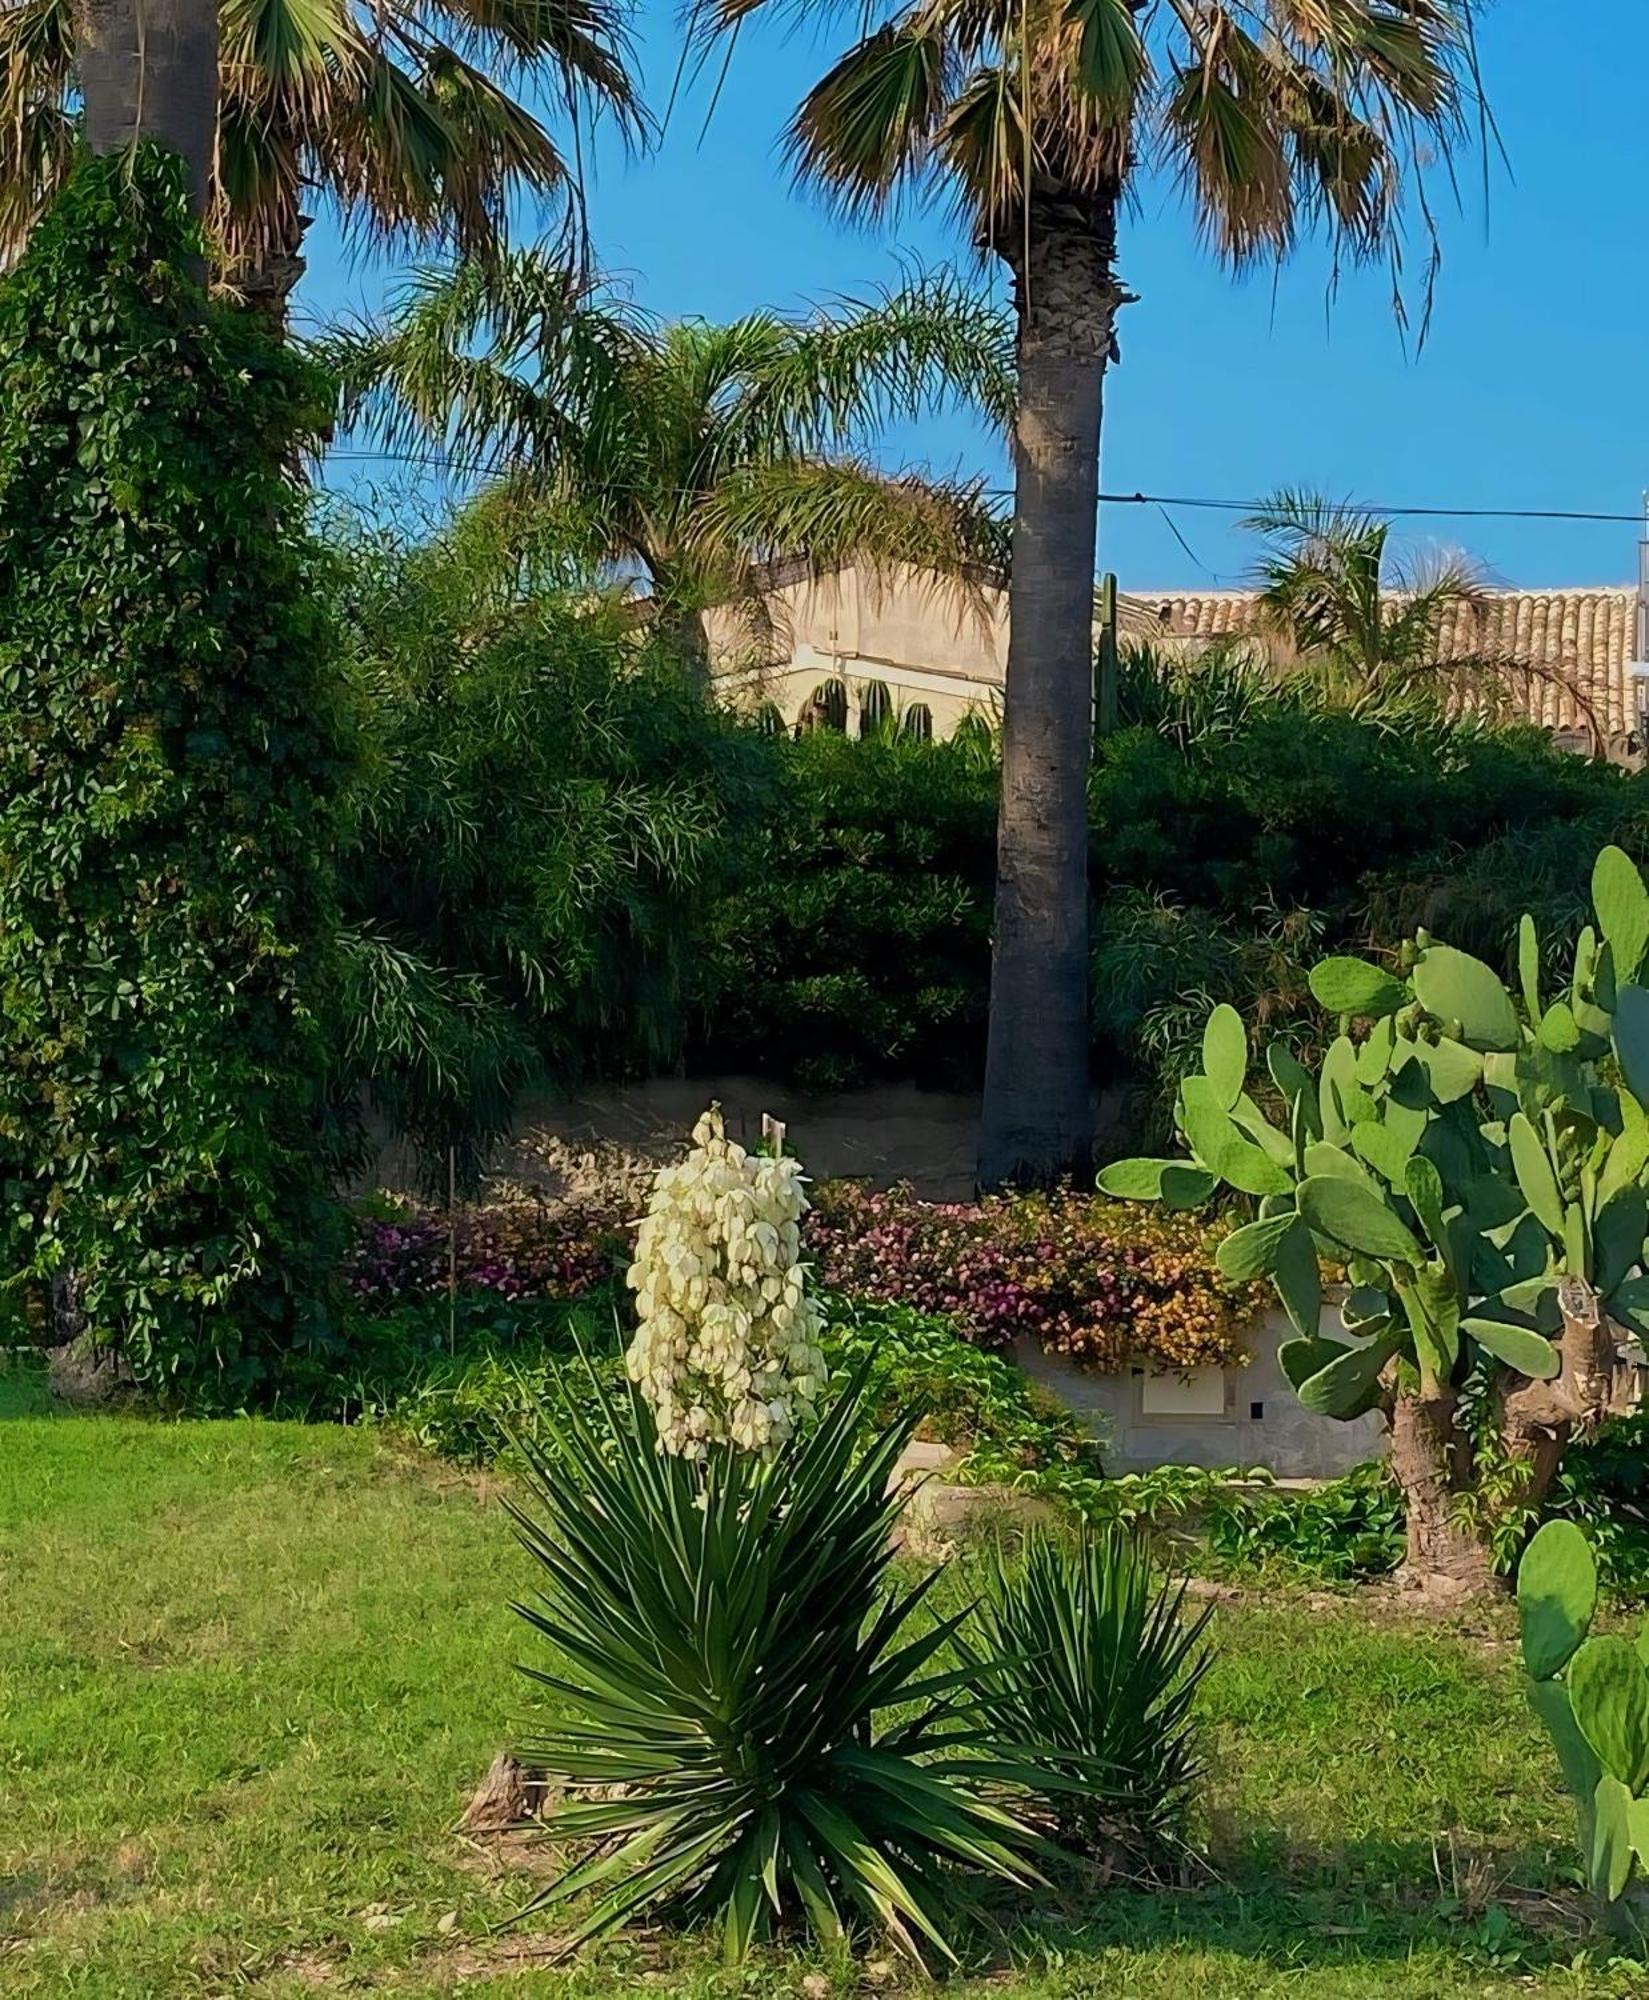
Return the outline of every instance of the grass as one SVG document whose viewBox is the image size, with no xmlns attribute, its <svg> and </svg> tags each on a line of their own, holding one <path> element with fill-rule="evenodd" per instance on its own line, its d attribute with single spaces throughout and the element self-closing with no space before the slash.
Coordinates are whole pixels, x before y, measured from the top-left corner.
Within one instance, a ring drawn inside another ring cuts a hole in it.
<svg viewBox="0 0 1649 2000">
<path fill-rule="evenodd" d="M 648 1989 L 680 2000 L 799 1993 L 808 1974 L 844 1993 L 859 1990 L 863 1967 L 775 1956 L 726 1972 L 695 1943 L 642 1939 L 555 1970 L 528 1938 L 490 1933 L 521 1899 L 526 1878 L 452 1832 L 461 1804 L 520 1716 L 527 1686 L 508 1670 L 524 1645 L 506 1601 L 531 1583 L 490 1490 L 393 1450 L 372 1432 L 249 1421 L 161 1424 L 134 1416 L 54 1417 L 29 1379 L 0 1373 L 0 1830 L 0 1993 L 103 2000 L 186 2000 L 244 1992 L 281 2000 L 331 1993 L 601 2000 Z M 1213 1768 L 1205 1829 L 1215 1872 L 1207 1883 L 1168 1893 L 1101 1885 L 1005 1912 L 957 1993 L 972 2000 L 1168 2000 L 1642 1993 L 1649 1975 L 1587 1938 L 1566 1883 L 1572 1824 L 1503 1642 L 1406 1625 L 1351 1605 L 1298 1600 L 1223 1606 L 1215 1622 L 1222 1651 L 1206 1692 Z"/>
</svg>

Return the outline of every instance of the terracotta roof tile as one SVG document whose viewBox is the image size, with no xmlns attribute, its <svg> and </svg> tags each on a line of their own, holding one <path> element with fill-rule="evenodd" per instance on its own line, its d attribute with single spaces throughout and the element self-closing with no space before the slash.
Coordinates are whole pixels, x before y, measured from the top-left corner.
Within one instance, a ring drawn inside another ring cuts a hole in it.
<svg viewBox="0 0 1649 2000">
<path fill-rule="evenodd" d="M 1626 670 L 1633 655 L 1636 594 L 1630 587 L 1578 589 L 1490 591 L 1478 606 L 1458 605 L 1446 616 L 1441 635 L 1444 657 L 1477 656 L 1509 657 L 1538 670 L 1560 672 L 1583 690 L 1609 733 L 1621 733 L 1634 726 L 1633 701 Z M 1207 640 L 1250 632 L 1257 622 L 1257 600 L 1252 593 L 1228 591 L 1198 594 L 1131 592 L 1119 600 L 1119 623 L 1127 636 Z M 1552 728 L 1585 727 L 1584 715 L 1570 690 L 1530 676 L 1526 697 L 1530 717 Z"/>
</svg>

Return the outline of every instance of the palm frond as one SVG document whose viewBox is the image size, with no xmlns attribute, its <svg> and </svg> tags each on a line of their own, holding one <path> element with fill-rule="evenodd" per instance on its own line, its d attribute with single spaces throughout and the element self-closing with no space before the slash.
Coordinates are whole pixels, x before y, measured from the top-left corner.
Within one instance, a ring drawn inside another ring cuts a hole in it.
<svg viewBox="0 0 1649 2000">
<path fill-rule="evenodd" d="M 947 271 L 919 275 L 867 299 L 841 301 L 800 322 L 766 316 L 766 337 L 744 368 L 726 426 L 742 457 L 779 456 L 833 449 L 891 420 L 919 418 L 949 405 L 978 408 L 1003 430 L 1010 422 L 1015 400 L 1013 316 Z"/>
<path fill-rule="evenodd" d="M 576 239 L 583 224 L 576 158 L 581 129 L 596 116 L 614 120 L 628 143 L 643 141 L 649 128 L 630 71 L 630 43 L 622 0 L 323 0 L 223 0 L 220 33 L 221 131 L 212 223 L 220 267 L 231 283 L 275 256 L 292 258 L 301 244 L 300 202 L 311 189 L 332 202 L 347 230 L 379 244 L 449 246 L 490 254 L 503 238 L 512 200 L 525 196 Z M 75 113 L 73 8 L 66 0 L 23 0 L 0 19 L 0 254 L 14 248 L 68 168 L 64 139 Z"/>
<path fill-rule="evenodd" d="M 854 563 L 885 578 L 901 567 L 930 571 L 973 590 L 1001 582 L 1008 556 L 1008 526 L 986 497 L 981 481 L 937 481 L 910 475 L 886 475 L 863 463 L 836 460 L 753 467 L 724 481 L 698 510 L 694 523 L 711 546 L 724 551 L 728 567 L 759 564 L 781 556 L 803 556 L 817 573 Z"/>
<path fill-rule="evenodd" d="M 809 92 L 792 121 L 786 140 L 788 158 L 798 178 L 824 189 L 839 209 L 849 217 L 867 216 L 889 206 L 899 188 L 919 176 L 958 84 L 956 54 L 947 23 L 930 8 L 918 6 L 896 21 L 886 23 L 849 49 Z"/>
</svg>

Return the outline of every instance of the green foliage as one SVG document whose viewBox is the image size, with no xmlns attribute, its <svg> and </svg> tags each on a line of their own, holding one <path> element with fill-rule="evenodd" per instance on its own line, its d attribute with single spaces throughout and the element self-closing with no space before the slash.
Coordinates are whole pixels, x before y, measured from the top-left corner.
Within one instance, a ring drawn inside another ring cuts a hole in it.
<svg viewBox="0 0 1649 2000">
<path fill-rule="evenodd" d="M 901 1421 L 913 1410 L 921 1412 L 920 1433 L 961 1453 L 960 1476 L 972 1482 L 1009 1484 L 1050 1498 L 1065 1483 L 1103 1479 L 1101 1444 L 1088 1427 L 1012 1363 L 959 1337 L 951 1321 L 898 1304 L 831 1295 L 825 1300 L 827 1319 L 821 1343 L 834 1373 L 851 1380 L 863 1369 L 869 1420 L 879 1429 Z"/>
<path fill-rule="evenodd" d="M 535 1437 L 563 1416 L 569 1396 L 576 1402 L 588 1389 L 588 1371 L 567 1366 L 582 1353 L 600 1381 L 615 1384 L 621 1377 L 622 1332 L 616 1317 L 617 1296 L 595 1294 L 579 1299 L 512 1299 L 473 1285 L 447 1297 L 416 1297 L 387 1309 L 349 1311 L 338 1352 L 291 1359 L 275 1385 L 274 1406 L 281 1415 L 322 1422 L 367 1422 L 464 1467 L 483 1468 L 510 1457 L 517 1439 Z"/>
<path fill-rule="evenodd" d="M 1366 1342 L 1293 1379 L 1307 1407 L 1348 1419 L 1374 1406 L 1388 1359 L 1400 1356 L 1428 1394 L 1465 1387 L 1487 1363 L 1537 1382 L 1557 1375 L 1558 1285 L 1576 1284 L 1627 1326 L 1649 1325 L 1641 1295 L 1649 1150 L 1649 1113 L 1621 1047 L 1645 992 L 1615 979 L 1610 948 L 1588 929 L 1577 944 L 1567 997 L 1543 1008 L 1533 973 L 1518 1003 L 1487 964 L 1420 934 L 1405 955 L 1413 970 L 1399 1009 L 1382 1011 L 1360 1043 L 1343 1033 L 1324 1054 L 1316 1081 L 1289 1056 L 1270 1065 L 1284 1087 L 1278 1119 L 1243 1097 L 1226 1112 L 1231 1075 L 1191 1075 L 1181 1086 L 1178 1120 L 1193 1163 L 1239 1191 L 1268 1197 L 1261 1218 L 1226 1247 L 1249 1270 L 1272 1269 L 1286 1305 L 1294 1288 L 1283 1258 L 1292 1216 L 1322 1254 L 1346 1262 L 1358 1287 L 1356 1329 Z M 1130 1162 L 1105 1171 L 1101 1188 L 1148 1197 L 1158 1163 Z M 1607 849 L 1599 870 L 1618 904 L 1636 871 L 1622 853 Z M 1334 960 L 1314 978 L 1318 988 L 1349 997 L 1348 961 Z M 1611 1089 L 1610 1055 L 1618 1057 L 1626 1090 Z"/>
<path fill-rule="evenodd" d="M 1516 921 L 1515 885 L 1532 880 L 1543 927 L 1579 929 L 1563 868 L 1618 832 L 1629 847 L 1649 846 L 1640 782 L 1557 751 L 1542 731 L 1416 717 L 1397 729 L 1219 653 L 1186 664 L 1125 652 L 1120 728 L 1098 745 L 1090 792 L 1094 909 L 1093 1046 L 1099 1074 L 1134 1087 L 1141 1138 L 1166 1133 L 1179 1078 L 1198 1067 L 1204 1020 L 1222 1000 L 1312 1053 L 1323 1026 L 1306 984 L 1310 966 L 1325 952 L 1365 952 L 1370 937 L 1391 950 L 1438 906 L 1453 911 L 1456 943 L 1498 958 Z M 772 746 L 784 783 L 758 862 L 725 902 L 692 1059 L 712 1065 L 748 1065 L 755 1049 L 765 1072 L 824 1088 L 876 1078 L 972 1088 L 982 1067 L 994 842 L 995 756 L 987 733 L 933 746 L 881 736 L 865 743 L 822 732 Z M 1493 849 L 1496 865 L 1474 873 L 1474 856 Z"/>
<path fill-rule="evenodd" d="M 351 535 L 342 569 L 351 669 L 368 752 L 357 839 L 345 870 L 346 1058 L 385 1115 L 420 1144 L 430 1177 L 444 1187 L 450 1146 L 466 1183 L 526 1085 L 668 1066 L 677 1056 L 713 922 L 772 798 L 769 747 L 712 708 L 665 644 L 636 636 L 618 602 L 569 585 L 564 548 L 551 535 L 523 546 L 517 520 L 480 508 L 429 542 Z"/>
<path fill-rule="evenodd" d="M 1099 1530 L 1084 1529 L 1071 1543 L 1035 1535 L 1019 1558 L 999 1557 L 989 1569 L 973 1632 L 957 1643 L 979 1675 L 984 1715 L 997 1742 L 1021 1746 L 1053 1781 L 1040 1801 L 1050 1832 L 1059 1844 L 1077 1853 L 1148 1866 L 1163 1861 L 1183 1842 L 1186 1813 L 1202 1773 L 1193 1708 L 1212 1655 L 1203 1637 L 1212 1606 L 1188 1616 L 1184 1586 L 1156 1581 L 1146 1540 L 1115 1524 Z"/>
<path fill-rule="evenodd" d="M 1531 1704 L 1547 1728 L 1578 1809 L 1581 1848 L 1592 1892 L 1608 1906 L 1626 1891 L 1636 1866 L 1649 1870 L 1649 1669 L 1649 1626 L 1640 1632 L 1636 1645 L 1616 1633 L 1588 1634 L 1596 1608 L 1598 1571 L 1585 1534 L 1571 1522 L 1553 1521 L 1539 1530 L 1524 1553 L 1518 1576 L 1524 1661 Z"/>
<path fill-rule="evenodd" d="M 1517 1596 L 1521 1622 L 1522 1650 L 1526 1671 L 1536 1680 L 1550 1679 L 1562 1669 L 1586 1637 L 1597 1600 L 1597 1569 L 1584 1533 L 1571 1522 L 1551 1521 L 1535 1533 L 1523 1555 L 1517 1578 Z"/>
<path fill-rule="evenodd" d="M 267 1373 L 272 1357 L 324 1331 L 326 1280 L 339 1239 L 320 1152 L 336 908 L 333 861 L 347 748 L 334 701 L 335 649 L 316 552 L 305 535 L 291 461 L 326 415 L 327 386 L 248 317 L 207 302 L 191 269 L 200 247 L 188 218 L 180 162 L 156 152 L 83 162 L 0 290 L 0 1149 L 7 1265 L 15 1278 L 51 1286 L 60 1321 L 84 1321 L 146 1380 L 237 1402 Z"/>
<path fill-rule="evenodd" d="M 821 1089 L 895 1077 L 950 1088 L 971 1084 L 981 1058 L 988 983 L 990 901 L 994 870 L 996 772 L 993 752 L 970 737 L 933 744 L 885 734 L 861 742 L 823 731 L 773 745 L 783 784 L 757 853 L 718 916 L 718 935 L 704 972 L 704 1016 L 693 1057 L 709 1066 L 750 1066 Z"/>
<path fill-rule="evenodd" d="M 594 572 L 644 573 L 655 614 L 702 673 L 710 666 L 702 613 L 711 605 L 740 608 L 760 653 L 772 555 L 804 551 L 819 572 L 850 566 L 885 575 L 902 563 L 958 578 L 971 567 L 1001 568 L 1006 529 L 981 481 L 885 473 L 858 455 L 889 419 L 917 419 L 958 402 L 1005 426 L 1013 406 L 1011 318 L 949 273 L 917 274 L 875 300 L 839 301 L 796 319 L 761 309 L 725 325 L 692 318 L 662 324 L 552 252 L 535 248 L 416 274 L 387 322 L 332 335 L 326 349 L 344 384 L 344 416 L 398 446 L 436 446 L 499 472 L 488 503 L 550 513 Z"/>
<path fill-rule="evenodd" d="M 1457 1528 L 1479 1537 L 1502 1560 L 1544 1501 L 1555 1465 L 1535 1448 L 1596 1426 L 1611 1410 L 1618 1332 L 1649 1333 L 1649 1032 L 1649 993 L 1616 975 L 1614 945 L 1640 957 L 1639 920 L 1649 895 L 1624 852 L 1606 847 L 1592 874 L 1606 936 L 1583 929 L 1559 992 L 1552 993 L 1532 918 L 1520 925 L 1517 994 L 1485 962 L 1419 932 L 1404 952 L 1395 1006 L 1372 968 L 1333 958 L 1313 973 L 1314 992 L 1349 1003 L 1315 1076 L 1288 1051 L 1273 1048 L 1267 1066 L 1279 1099 L 1266 1110 L 1239 1090 L 1234 1104 L 1225 1026 L 1205 1044 L 1217 1070 L 1185 1078 L 1176 1115 L 1191 1166 L 1262 1202 L 1260 1218 L 1227 1241 L 1226 1268 L 1270 1272 L 1300 1337 L 1284 1344 L 1280 1361 L 1308 1410 L 1346 1420 L 1416 1395 L 1431 1404 L 1439 1441 L 1432 1475 L 1452 1494 Z M 1343 1315 L 1351 1346 L 1317 1339 L 1314 1274 L 1320 1258 L 1345 1264 L 1354 1287 Z M 1109 1167 L 1099 1185 L 1127 1198 L 1165 1199 L 1168 1169 L 1155 1159 Z M 1376 1011 L 1354 1039 L 1359 1002 Z M 1470 1448 L 1449 1460 L 1441 1439 Z"/>
<path fill-rule="evenodd" d="M 914 1616 L 939 1572 L 913 1587 L 887 1586 L 891 1534 L 903 1504 L 889 1482 L 912 1425 L 886 1429 L 861 1451 L 861 1383 L 852 1383 L 819 1425 L 794 1437 L 769 1464 L 749 1452 L 716 1452 L 704 1466 L 661 1452 L 644 1401 L 632 1391 L 610 1400 L 595 1423 L 570 1420 L 525 1452 L 536 1515 L 511 1508 L 540 1573 L 537 1600 L 518 1609 L 553 1649 L 549 1664 L 525 1669 L 550 1697 L 543 1727 L 523 1752 L 567 1793 L 546 1815 L 551 1838 L 596 1845 L 534 1900 L 533 1909 L 591 1897 L 568 1942 L 596 1937 L 651 1909 L 718 1925 L 735 1960 L 776 1923 L 801 1920 L 828 1937 L 855 1917 L 886 1933 L 914 1958 L 955 1956 L 946 1940 L 958 1863 L 1024 1886 L 1033 1880 L 1024 1828 L 984 1797 L 984 1780 L 1020 1777 L 1021 1769 L 994 1755 L 962 1676 L 933 1668 L 966 1612 L 919 1627 Z"/>
<path fill-rule="evenodd" d="M 1338 1478 L 1302 1491 L 1227 1491 L 1216 1498 L 1206 1514 L 1207 1548 L 1219 1567 L 1239 1572 L 1277 1572 L 1339 1585 L 1383 1576 L 1396 1568 L 1404 1553 L 1405 1519 L 1401 1491 L 1384 1461 L 1371 1461 Z"/>
</svg>

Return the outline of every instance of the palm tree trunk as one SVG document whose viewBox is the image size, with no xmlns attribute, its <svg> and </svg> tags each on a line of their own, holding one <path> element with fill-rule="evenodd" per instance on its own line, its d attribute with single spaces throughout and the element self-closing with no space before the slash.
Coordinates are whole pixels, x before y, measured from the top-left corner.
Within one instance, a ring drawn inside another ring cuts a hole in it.
<svg viewBox="0 0 1649 2000">
<path fill-rule="evenodd" d="M 311 218 L 300 213 L 284 219 L 256 256 L 242 267 L 226 274 L 229 284 L 244 305 L 261 316 L 275 335 L 283 338 L 287 330 L 291 296 L 308 267 L 301 251 Z"/>
<path fill-rule="evenodd" d="M 1114 279 L 1115 203 L 1033 197 L 1026 240 L 1005 253 L 1014 267 L 1018 310 L 1018 406 L 1014 432 L 1015 499 L 989 1030 L 978 1178 L 985 1189 L 1084 1175 L 1090 1164 L 1092 1130 L 1089 1085 L 1087 786 L 1092 740 L 1094 581 L 1102 385 L 1123 294 Z"/>
<path fill-rule="evenodd" d="M 181 154 L 187 164 L 195 214 L 206 214 L 216 129 L 218 24 L 217 0 L 78 0 L 76 26 L 78 67 L 88 143 L 93 154 L 108 154 L 149 139 Z"/>
</svg>

